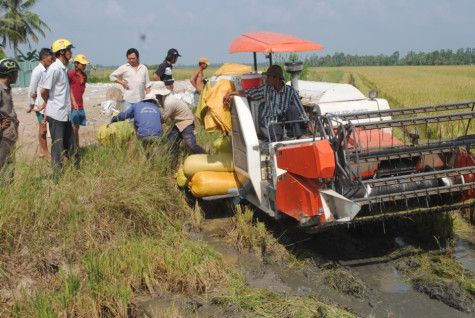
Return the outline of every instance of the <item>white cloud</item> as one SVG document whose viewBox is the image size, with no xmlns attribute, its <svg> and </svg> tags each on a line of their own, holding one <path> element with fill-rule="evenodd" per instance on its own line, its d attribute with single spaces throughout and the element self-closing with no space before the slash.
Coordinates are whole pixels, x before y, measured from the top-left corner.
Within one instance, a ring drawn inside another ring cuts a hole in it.
<svg viewBox="0 0 475 318">
<path fill-rule="evenodd" d="M 104 9 L 106 16 L 116 19 L 123 19 L 127 17 L 126 13 L 127 11 L 115 0 L 107 0 L 106 5 Z M 95 2 L 100 6 L 100 2 L 99 1 Z"/>
</svg>

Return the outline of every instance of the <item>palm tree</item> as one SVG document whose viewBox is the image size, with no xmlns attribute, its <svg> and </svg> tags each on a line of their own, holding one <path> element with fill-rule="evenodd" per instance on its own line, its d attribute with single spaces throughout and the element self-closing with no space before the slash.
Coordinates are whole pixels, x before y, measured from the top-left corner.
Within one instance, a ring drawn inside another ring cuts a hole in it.
<svg viewBox="0 0 475 318">
<path fill-rule="evenodd" d="M 45 37 L 45 33 L 42 28 L 46 28 L 51 31 L 47 24 L 40 19 L 38 15 L 28 10 L 30 8 L 36 4 L 37 0 L 0 0 L 0 11 L 5 11 L 4 17 L 0 19 L 0 35 L 3 39 L 3 47 L 8 42 L 11 48 L 13 45 L 14 57 L 17 59 L 18 44 L 27 43 L 30 48 L 30 38 L 36 43 L 38 43 L 38 38 L 35 32 L 36 31 Z"/>
</svg>

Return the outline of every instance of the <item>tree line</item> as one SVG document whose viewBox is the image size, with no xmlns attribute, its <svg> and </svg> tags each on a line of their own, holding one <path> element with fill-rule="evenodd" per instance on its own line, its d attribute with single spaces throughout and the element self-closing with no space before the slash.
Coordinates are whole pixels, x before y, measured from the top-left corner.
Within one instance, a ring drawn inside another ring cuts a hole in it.
<svg viewBox="0 0 475 318">
<path fill-rule="evenodd" d="M 306 60 L 309 66 L 319 66 L 323 67 L 342 66 L 382 66 L 405 65 L 471 65 L 475 64 L 475 48 L 460 48 L 455 52 L 449 49 L 445 50 L 435 51 L 427 53 L 423 52 L 416 53 L 415 51 L 409 51 L 404 57 L 400 57 L 399 51 L 394 52 L 392 55 L 368 55 L 362 56 L 345 54 L 343 53 L 335 53 L 332 55 L 321 56 L 313 55 Z"/>
</svg>

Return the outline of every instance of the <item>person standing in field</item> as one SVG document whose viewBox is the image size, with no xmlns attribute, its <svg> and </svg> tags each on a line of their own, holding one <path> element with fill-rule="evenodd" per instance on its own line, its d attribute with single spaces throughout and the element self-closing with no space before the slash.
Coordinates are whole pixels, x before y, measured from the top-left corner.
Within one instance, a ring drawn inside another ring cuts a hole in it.
<svg viewBox="0 0 475 318">
<path fill-rule="evenodd" d="M 134 48 L 130 48 L 126 53 L 126 55 L 128 62 L 117 69 L 110 75 L 110 81 L 120 84 L 124 89 L 124 112 L 133 104 L 143 100 L 146 94 L 150 93 L 151 84 L 149 78 L 148 70 L 146 66 L 139 63 L 139 52 Z"/>
<path fill-rule="evenodd" d="M 80 147 L 79 140 L 79 128 L 86 125 L 86 116 L 84 108 L 83 99 L 83 95 L 86 87 L 87 79 L 87 75 L 85 72 L 86 68 L 89 63 L 85 55 L 79 54 L 74 58 L 75 69 L 68 72 L 68 77 L 71 90 L 70 94 L 71 96 L 71 113 L 72 111 L 71 120 L 73 127 L 76 147 L 79 152 Z"/>
<path fill-rule="evenodd" d="M 4 183 L 11 181 L 14 174 L 13 168 L 14 154 L 13 150 L 18 136 L 18 130 L 19 122 L 14 108 L 12 96 L 11 85 L 15 83 L 18 77 L 19 65 L 15 60 L 7 58 L 0 61 L 0 173 Z"/>
<path fill-rule="evenodd" d="M 173 66 L 178 60 L 178 57 L 182 57 L 176 49 L 172 48 L 168 52 L 166 57 L 162 64 L 159 65 L 156 71 L 153 76 L 155 81 L 163 81 L 167 89 L 173 90 L 174 86 L 174 81 L 172 72 Z"/>
<path fill-rule="evenodd" d="M 40 60 L 39 64 L 32 71 L 28 94 L 29 100 L 29 108 L 27 113 L 34 111 L 39 123 L 38 137 L 39 145 L 39 152 L 38 156 L 41 158 L 45 158 L 49 161 L 51 161 L 51 157 L 47 143 L 47 125 L 45 120 L 44 122 L 44 102 L 41 96 L 41 89 L 40 84 L 46 73 L 47 69 L 54 61 L 54 55 L 50 48 L 42 48 L 39 54 Z"/>
<path fill-rule="evenodd" d="M 72 156 L 76 167 L 79 168 L 79 159 L 74 138 L 73 128 L 71 122 L 71 106 L 70 87 L 67 72 L 67 65 L 72 56 L 71 48 L 75 48 L 67 39 L 59 39 L 53 43 L 52 50 L 56 56 L 56 60 L 48 69 L 42 83 L 41 95 L 44 101 L 45 111 L 45 116 L 48 123 L 52 141 L 51 151 L 54 183 L 57 183 L 63 167 L 63 159 L 64 153 L 70 160 Z"/>
<path fill-rule="evenodd" d="M 194 106 L 197 107 L 199 101 L 200 95 L 206 83 L 203 72 L 210 64 L 207 58 L 202 56 L 199 60 L 198 67 L 193 74 L 190 79 L 191 84 L 195 87 L 194 98 Z"/>
<path fill-rule="evenodd" d="M 194 132 L 194 117 L 192 111 L 185 102 L 170 94 L 170 92 L 161 80 L 152 87 L 152 93 L 156 96 L 158 101 L 163 108 L 162 117 L 162 123 L 165 124 L 170 118 L 173 122 L 173 127 L 167 137 L 167 143 L 172 156 L 172 166 L 175 167 L 178 159 L 179 151 L 179 144 L 181 140 L 184 140 L 186 144 L 193 154 L 205 154 L 207 153 L 202 147 L 197 144 Z"/>
</svg>

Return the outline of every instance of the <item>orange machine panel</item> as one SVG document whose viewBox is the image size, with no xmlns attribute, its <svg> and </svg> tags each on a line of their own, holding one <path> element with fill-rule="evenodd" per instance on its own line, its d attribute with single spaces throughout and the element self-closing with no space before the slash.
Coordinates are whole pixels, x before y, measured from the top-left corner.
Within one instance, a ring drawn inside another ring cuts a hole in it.
<svg viewBox="0 0 475 318">
<path fill-rule="evenodd" d="M 286 173 L 278 178 L 276 193 L 276 208 L 282 212 L 298 220 L 305 218 L 314 216 L 321 213 L 323 219 L 324 218 L 321 199 L 318 190 L 319 186 L 310 180 L 299 177 L 290 173 Z M 324 223 L 324 219 L 320 220 Z"/>
<path fill-rule="evenodd" d="M 328 140 L 319 140 L 321 141 L 311 142 L 303 144 L 288 146 L 279 148 L 276 155 L 277 161 L 277 165 L 279 168 L 298 175 L 308 178 L 332 178 L 335 170 L 335 162 L 333 149 L 331 147 Z"/>
<path fill-rule="evenodd" d="M 367 148 L 371 148 L 374 150 L 391 148 L 391 147 L 403 145 L 403 142 L 398 139 L 392 135 L 384 131 L 379 129 L 363 130 L 358 129 L 356 133 L 356 140 L 358 147 L 362 150 Z M 349 137 L 348 144 L 351 145 L 355 145 L 354 135 L 352 133 Z"/>
<path fill-rule="evenodd" d="M 455 167 L 464 167 L 475 166 L 475 156 L 464 151 L 458 150 L 456 155 L 455 162 Z M 464 201 L 473 198 L 475 198 L 475 191 L 473 190 L 468 190 L 463 193 L 463 195 L 460 201 Z M 475 174 L 467 174 L 463 177 L 465 183 L 475 182 Z"/>
</svg>

